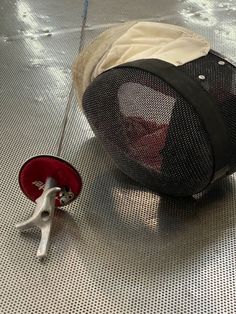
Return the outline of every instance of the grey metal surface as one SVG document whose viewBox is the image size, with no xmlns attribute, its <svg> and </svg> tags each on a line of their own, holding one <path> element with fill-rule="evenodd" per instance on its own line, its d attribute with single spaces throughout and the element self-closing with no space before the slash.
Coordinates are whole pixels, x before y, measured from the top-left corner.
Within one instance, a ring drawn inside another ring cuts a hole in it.
<svg viewBox="0 0 236 314">
<path fill-rule="evenodd" d="M 78 49 L 82 9 L 82 0 L 51 0 L 35 1 L 1 0 L 0 7 L 0 172 L 0 313 L 188 313 L 236 313 L 236 266 L 235 257 L 236 233 L 235 176 L 220 182 L 203 197 L 195 201 L 191 199 L 179 200 L 161 198 L 156 194 L 137 186 L 118 171 L 93 135 L 82 113 L 78 110 L 75 97 L 61 156 L 72 163 L 81 173 L 84 183 L 83 191 L 79 199 L 63 211 L 57 211 L 54 229 L 52 233 L 50 255 L 44 263 L 34 259 L 40 237 L 38 232 L 34 231 L 21 236 L 14 227 L 16 222 L 28 219 L 35 205 L 25 198 L 18 186 L 18 172 L 23 162 L 33 155 L 56 152 L 56 144 L 71 83 L 71 66 Z M 85 44 L 111 24 L 134 18 L 151 19 L 182 25 L 198 31 L 210 39 L 213 48 L 236 61 L 236 0 L 225 2 L 201 0 L 190 1 L 152 0 L 124 1 L 106 0 L 102 1 L 90 0 L 85 38 Z"/>
</svg>

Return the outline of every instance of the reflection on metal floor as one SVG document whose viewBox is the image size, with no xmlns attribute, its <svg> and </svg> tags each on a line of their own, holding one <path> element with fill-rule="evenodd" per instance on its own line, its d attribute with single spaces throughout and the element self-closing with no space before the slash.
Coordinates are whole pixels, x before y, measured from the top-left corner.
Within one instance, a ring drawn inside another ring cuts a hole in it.
<svg viewBox="0 0 236 314">
<path fill-rule="evenodd" d="M 43 263 L 34 257 L 40 240 L 38 230 L 20 236 L 14 227 L 16 222 L 26 219 L 34 208 L 34 204 L 27 200 L 20 191 L 17 180 L 20 167 L 25 160 L 36 154 L 54 154 L 61 123 L 71 83 L 71 67 L 78 50 L 83 0 L 42 0 L 0 0 L 0 141 L 1 145 L 0 156 L 1 175 L 0 188 L 0 313 L 61 313 L 236 313 L 236 245 L 235 176 L 222 181 L 198 201 L 165 198 L 137 186 L 118 171 L 95 138 L 82 113 L 78 110 L 75 96 L 66 135 L 62 156 L 80 170 L 84 183 L 84 188 L 80 198 L 65 210 L 57 212 L 51 242 L 50 254 Z M 89 0 L 87 23 L 85 33 L 85 45 L 108 26 L 131 19 L 148 19 L 178 24 L 202 33 L 209 39 L 214 49 L 236 61 L 236 0 L 221 2 L 214 0 L 169 0 L 103 1 Z"/>
</svg>

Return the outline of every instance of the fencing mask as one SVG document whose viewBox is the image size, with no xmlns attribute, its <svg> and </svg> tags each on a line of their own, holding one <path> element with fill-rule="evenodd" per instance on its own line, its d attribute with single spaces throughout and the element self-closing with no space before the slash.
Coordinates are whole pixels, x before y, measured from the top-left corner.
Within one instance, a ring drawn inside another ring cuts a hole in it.
<svg viewBox="0 0 236 314">
<path fill-rule="evenodd" d="M 195 33 L 180 26 L 152 22 L 132 21 L 105 31 L 80 53 L 74 65 L 74 78 L 78 99 L 92 129 L 116 164 L 126 175 L 143 185 L 164 194 L 175 196 L 188 196 L 200 192 L 216 180 L 236 171 L 236 73 L 234 64 L 212 50 L 207 40 Z"/>
</svg>

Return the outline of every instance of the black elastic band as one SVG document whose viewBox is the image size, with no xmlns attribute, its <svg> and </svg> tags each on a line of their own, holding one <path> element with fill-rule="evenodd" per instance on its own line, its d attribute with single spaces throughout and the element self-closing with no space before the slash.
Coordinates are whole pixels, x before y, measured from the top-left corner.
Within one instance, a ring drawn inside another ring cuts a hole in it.
<svg viewBox="0 0 236 314">
<path fill-rule="evenodd" d="M 216 104 L 207 91 L 202 88 L 202 86 L 175 66 L 167 62 L 156 59 L 144 59 L 131 62 L 117 66 L 116 68 L 121 68 L 125 67 L 141 69 L 158 76 L 176 90 L 188 103 L 192 105 L 199 116 L 209 136 L 212 148 L 214 159 L 214 173 L 211 182 L 225 175 L 228 171 L 230 158 L 230 146 L 226 128 L 219 112 Z"/>
</svg>

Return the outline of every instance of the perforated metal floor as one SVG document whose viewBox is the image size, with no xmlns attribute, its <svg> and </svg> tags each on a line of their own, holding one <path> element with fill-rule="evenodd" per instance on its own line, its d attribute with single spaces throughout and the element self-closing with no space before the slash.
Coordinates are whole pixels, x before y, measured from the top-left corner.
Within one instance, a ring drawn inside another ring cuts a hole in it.
<svg viewBox="0 0 236 314">
<path fill-rule="evenodd" d="M 163 197 L 137 186 L 118 171 L 95 138 L 83 115 L 78 109 L 74 96 L 62 156 L 76 167 L 83 177 L 84 187 L 80 198 L 62 211 L 57 211 L 49 256 L 44 262 L 40 262 L 35 256 L 39 242 L 39 231 L 33 231 L 20 235 L 14 225 L 30 216 L 34 206 L 21 192 L 18 183 L 18 172 L 23 162 L 33 155 L 55 153 L 57 140 L 71 84 L 71 67 L 78 50 L 83 5 L 82 0 L 27 0 L 1 0 L 0 7 L 0 170 L 0 313 L 61 313 L 146 313 L 236 313 L 236 206 L 235 202 L 236 186 L 234 175 L 221 182 L 202 198 L 196 201 L 191 199 L 177 200 Z M 89 0 L 88 14 L 85 35 L 85 44 L 110 25 L 137 18 L 161 21 L 178 24 L 202 33 L 210 40 L 212 47 L 236 61 L 236 1 L 220 2 L 216 0 L 175 1 L 169 0 L 103 1 Z"/>
</svg>

